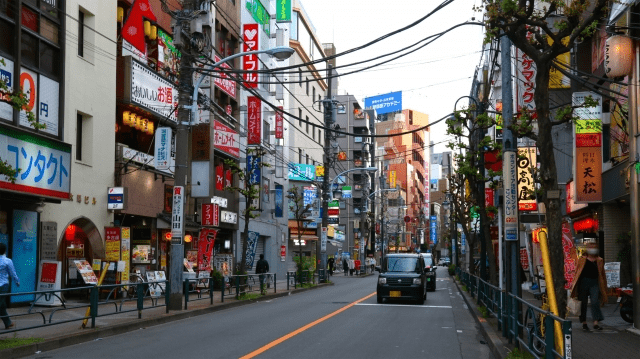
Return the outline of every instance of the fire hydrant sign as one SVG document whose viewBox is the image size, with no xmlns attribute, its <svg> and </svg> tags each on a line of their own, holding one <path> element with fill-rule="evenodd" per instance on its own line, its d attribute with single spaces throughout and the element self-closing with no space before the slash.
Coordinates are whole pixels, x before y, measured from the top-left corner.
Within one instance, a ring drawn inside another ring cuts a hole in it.
<svg viewBox="0 0 640 359">
<path fill-rule="evenodd" d="M 173 193 L 173 203 L 171 235 L 172 236 L 171 243 L 174 244 L 182 244 L 182 238 L 184 219 L 184 209 L 183 205 L 184 201 L 184 186 L 174 186 Z"/>
</svg>

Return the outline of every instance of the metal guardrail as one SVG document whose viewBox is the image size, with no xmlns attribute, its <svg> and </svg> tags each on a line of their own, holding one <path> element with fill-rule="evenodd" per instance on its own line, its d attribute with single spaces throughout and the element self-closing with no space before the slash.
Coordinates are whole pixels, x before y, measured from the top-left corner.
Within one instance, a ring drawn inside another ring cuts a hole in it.
<svg viewBox="0 0 640 359">
<path fill-rule="evenodd" d="M 34 299 L 26 313 L 21 313 L 8 316 L 11 318 L 22 317 L 32 315 L 41 315 L 44 324 L 17 328 L 3 331 L 2 334 L 33 329 L 48 326 L 58 325 L 71 322 L 89 320 L 91 321 L 91 328 L 95 328 L 95 322 L 96 318 L 137 311 L 138 313 L 138 319 L 142 319 L 142 311 L 149 309 L 166 306 L 169 299 L 169 290 L 165 292 L 165 304 L 158 304 L 157 298 L 152 298 L 149 294 L 148 286 L 163 283 L 169 288 L 169 281 L 160 281 L 156 282 L 146 282 L 134 284 L 113 284 L 97 286 L 90 286 L 39 291 L 0 294 L 0 300 L 7 300 L 7 297 L 33 295 Z M 85 290 L 89 291 L 89 303 L 84 305 L 69 306 L 63 299 L 63 293 L 70 292 L 76 292 L 80 290 Z M 37 305 L 36 301 L 43 297 L 49 299 L 52 296 L 56 296 L 61 302 L 61 307 L 52 309 L 47 322 L 44 310 L 34 311 L 34 306 Z M 137 285 L 137 293 L 145 293 L 144 295 L 129 299 L 122 299 L 118 308 L 118 301 L 109 299 L 112 293 L 122 291 L 126 286 Z M 54 315 L 61 312 L 75 309 L 89 309 L 89 315 L 65 320 L 53 321 Z M 99 314 L 98 307 L 105 304 L 109 305 L 113 304 L 115 311 L 110 313 Z M 136 300 L 136 305 L 134 309 L 122 309 L 122 303 Z M 99 301 L 100 293 L 106 290 L 110 291 L 106 301 Z M 151 299 L 151 305 L 145 305 L 145 300 Z"/>
<path fill-rule="evenodd" d="M 483 305 L 491 315 L 497 319 L 498 325 L 498 330 L 501 330 L 503 337 L 508 338 L 510 343 L 514 342 L 517 346 L 521 346 L 536 358 L 558 358 L 567 359 L 571 358 L 572 338 L 572 321 L 554 315 L 550 312 L 534 305 L 521 298 L 496 287 L 474 275 L 457 268 L 455 272 L 460 280 L 466 287 L 472 298 L 476 299 L 477 305 Z M 556 343 L 554 332 L 556 322 L 560 324 L 562 335 L 562 343 Z M 561 348 L 561 353 L 556 349 Z"/>
</svg>

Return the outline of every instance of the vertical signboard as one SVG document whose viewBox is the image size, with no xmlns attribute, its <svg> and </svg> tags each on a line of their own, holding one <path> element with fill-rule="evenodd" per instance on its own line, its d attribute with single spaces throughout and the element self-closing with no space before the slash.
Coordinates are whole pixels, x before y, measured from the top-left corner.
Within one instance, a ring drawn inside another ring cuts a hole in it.
<svg viewBox="0 0 640 359">
<path fill-rule="evenodd" d="M 172 129 L 169 127 L 160 127 L 156 129 L 155 137 L 154 160 L 154 164 L 157 170 L 167 170 L 172 166 L 171 159 L 171 149 Z"/>
<path fill-rule="evenodd" d="M 430 216 L 430 245 L 434 245 L 434 247 L 437 243 L 437 216 L 433 215 L 434 216 Z"/>
<path fill-rule="evenodd" d="M 516 74 L 517 82 L 516 91 L 517 111 L 519 112 L 524 109 L 530 112 L 534 112 L 536 108 L 534 99 L 535 83 L 535 79 L 537 71 L 537 67 L 533 60 L 528 57 L 524 52 L 516 48 Z"/>
<path fill-rule="evenodd" d="M 601 202 L 602 198 L 602 152 L 601 148 L 602 124 L 602 96 L 591 92 L 577 92 L 572 94 L 572 106 L 579 106 L 583 104 L 589 96 L 597 102 L 597 106 L 591 107 L 579 107 L 574 110 L 574 115 L 580 118 L 575 121 L 575 154 L 574 158 L 575 168 L 574 172 L 575 182 L 575 203 L 586 203 Z"/>
<path fill-rule="evenodd" d="M 390 171 L 389 182 L 390 188 L 396 188 L 396 171 Z"/>
<path fill-rule="evenodd" d="M 503 160 L 504 200 L 505 227 L 508 231 L 507 240 L 514 240 L 518 239 L 511 237 L 513 231 L 517 229 L 517 217 L 518 213 L 517 200 L 517 176 L 516 153 L 512 151 L 505 151 Z"/>
<path fill-rule="evenodd" d="M 537 158 L 536 155 L 536 147 L 525 147 L 523 148 L 518 148 L 518 160 L 517 164 L 518 170 L 517 169 L 518 179 L 518 207 L 520 211 L 533 211 L 537 210 L 537 203 L 536 199 L 530 199 L 535 189 L 535 185 L 532 172 L 536 165 Z"/>
<path fill-rule="evenodd" d="M 121 272 L 121 283 L 125 284 L 129 282 L 130 264 L 130 244 L 131 238 L 130 234 L 131 232 L 130 227 L 121 227 L 121 261 L 123 261 L 125 266 L 124 271 Z"/>
<path fill-rule="evenodd" d="M 256 247 L 257 247 L 257 243 L 260 234 L 257 232 L 249 231 L 248 234 L 248 239 L 246 253 L 246 264 L 247 268 L 252 268 L 254 263 Z"/>
<path fill-rule="evenodd" d="M 283 217 L 284 207 L 283 209 L 284 203 L 283 185 L 276 184 L 275 187 L 275 217 L 277 218 L 281 218 Z"/>
<path fill-rule="evenodd" d="M 291 0 L 276 0 L 276 22 L 280 23 L 287 22 L 291 22 Z"/>
<path fill-rule="evenodd" d="M 278 106 L 278 111 L 276 111 L 275 116 L 275 138 L 278 139 L 283 139 L 283 110 L 283 106 Z"/>
<path fill-rule="evenodd" d="M 55 261 L 57 258 L 57 222 L 41 222 L 41 235 L 42 237 L 40 251 L 40 261 L 46 260 Z M 2 225 L 0 220 L 0 222 L 0 228 Z"/>
<path fill-rule="evenodd" d="M 184 219 L 184 210 L 183 206 L 184 200 L 184 186 L 174 186 L 173 191 L 173 203 L 172 218 L 171 237 L 172 235 L 171 244 L 182 244 L 182 238 Z"/>
<path fill-rule="evenodd" d="M 249 179 L 249 185 L 259 185 L 261 177 L 261 157 L 257 156 L 247 155 L 247 176 Z"/>
<path fill-rule="evenodd" d="M 105 227 L 105 261 L 120 261 L 120 241 L 121 231 L 119 227 Z"/>
<path fill-rule="evenodd" d="M 198 257 L 197 261 L 199 270 L 210 271 L 212 270 L 212 262 L 213 252 L 217 230 L 209 229 L 202 229 L 199 236 L 198 243 Z"/>
<path fill-rule="evenodd" d="M 261 116 L 261 101 L 258 97 L 252 96 L 247 96 L 247 145 L 260 145 L 261 141 L 261 125 L 262 121 Z"/>
<path fill-rule="evenodd" d="M 243 70 L 248 72 L 243 73 L 244 85 L 250 88 L 256 88 L 258 84 L 258 73 L 249 71 L 257 71 L 259 67 L 258 60 L 258 55 L 254 54 L 250 55 L 244 55 L 242 58 Z M 246 52 L 259 50 L 259 41 L 258 24 L 243 24 L 242 32 L 243 42 L 243 52 Z"/>
<path fill-rule="evenodd" d="M 12 257 L 15 269 L 21 279 L 19 288 L 14 281 L 11 285 L 11 293 L 33 292 L 36 288 L 37 255 L 38 233 L 38 213 L 34 211 L 13 210 L 13 244 L 11 253 L 7 256 Z M 34 294 L 11 296 L 9 300 L 13 303 L 29 302 L 34 300 Z"/>
</svg>

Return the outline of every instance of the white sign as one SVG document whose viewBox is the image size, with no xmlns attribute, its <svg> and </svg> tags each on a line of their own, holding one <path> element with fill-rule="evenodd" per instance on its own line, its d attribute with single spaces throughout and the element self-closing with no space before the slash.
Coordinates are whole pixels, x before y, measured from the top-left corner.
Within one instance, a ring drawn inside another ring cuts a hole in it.
<svg viewBox="0 0 640 359">
<path fill-rule="evenodd" d="M 154 71 L 133 59 L 130 59 L 131 63 L 129 78 L 125 75 L 125 81 L 130 80 L 130 86 L 125 89 L 125 100 L 145 108 L 155 113 L 161 117 L 177 123 L 177 113 L 174 109 L 178 102 L 178 92 L 174 85 L 160 76 Z"/>
<path fill-rule="evenodd" d="M 128 147 L 123 147 L 123 159 L 149 166 L 153 165 L 154 157 L 150 155 L 136 150 Z"/>
<path fill-rule="evenodd" d="M 328 231 L 327 227 L 322 227 L 321 240 L 321 252 L 326 252 L 327 238 L 328 234 L 327 231 Z"/>
<path fill-rule="evenodd" d="M 211 198 L 211 203 L 219 205 L 222 208 L 226 208 L 227 206 L 227 199 L 225 198 L 215 196 Z"/>
<path fill-rule="evenodd" d="M 171 149 L 171 145 L 172 129 L 169 127 L 160 127 L 156 129 L 155 137 L 154 162 L 156 169 L 161 170 L 168 170 L 172 165 Z"/>
<path fill-rule="evenodd" d="M 171 233 L 172 237 L 171 244 L 182 244 L 182 239 L 184 219 L 184 209 L 183 205 L 184 201 L 184 186 L 174 186 L 173 191 L 173 201 L 172 222 Z"/>
<path fill-rule="evenodd" d="M 221 211 L 221 220 L 223 223 L 227 223 L 236 224 L 237 222 L 237 214 L 234 212 L 225 211 Z"/>
<path fill-rule="evenodd" d="M 122 56 L 131 56 L 137 60 L 146 64 L 148 60 L 146 54 L 142 52 L 136 48 L 130 43 L 122 38 Z M 163 52 L 159 52 L 159 55 L 164 53 Z M 164 60 L 160 61 L 164 62 Z"/>
<path fill-rule="evenodd" d="M 504 155 L 503 172 L 504 186 L 503 184 L 504 192 L 504 203 L 505 223 L 505 227 L 517 227 L 518 204 L 517 183 L 517 177 L 516 154 L 514 151 L 505 151 Z"/>
<path fill-rule="evenodd" d="M 620 288 L 620 262 L 609 262 L 604 264 L 604 268 L 606 276 L 607 282 L 607 288 Z"/>
<path fill-rule="evenodd" d="M 125 196 L 123 187 L 112 187 L 108 189 L 108 210 L 121 210 L 125 209 Z"/>
<path fill-rule="evenodd" d="M 57 261 L 52 261 L 44 260 L 40 262 L 40 266 L 38 284 L 38 291 L 42 291 L 59 290 L 61 287 L 61 262 Z M 35 304 L 41 306 L 58 306 L 62 305 L 60 299 L 52 293 L 46 293 L 41 296 L 37 296 Z M 61 292 L 55 292 L 56 295 L 60 296 Z"/>
</svg>

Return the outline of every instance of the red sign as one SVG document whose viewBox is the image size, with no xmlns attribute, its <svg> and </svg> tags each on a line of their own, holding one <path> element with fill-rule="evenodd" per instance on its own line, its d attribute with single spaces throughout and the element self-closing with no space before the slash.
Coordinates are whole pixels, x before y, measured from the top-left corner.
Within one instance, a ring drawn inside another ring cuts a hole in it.
<svg viewBox="0 0 640 359">
<path fill-rule="evenodd" d="M 247 99 L 247 145 L 260 145 L 261 141 L 261 100 L 254 96 L 249 96 Z"/>
<path fill-rule="evenodd" d="M 134 3 L 124 24 L 121 32 L 122 38 L 130 43 L 142 53 L 146 53 L 146 47 L 143 23 L 143 17 L 155 23 L 157 20 L 152 10 L 148 0 L 136 0 Z"/>
<path fill-rule="evenodd" d="M 486 207 L 495 205 L 494 204 L 494 192 L 492 188 L 485 188 L 485 205 Z"/>
<path fill-rule="evenodd" d="M 56 282 L 57 270 L 57 265 L 59 265 L 55 262 L 46 262 L 42 263 L 42 270 L 41 275 L 40 282 L 45 283 L 54 283 Z"/>
<path fill-rule="evenodd" d="M 236 157 L 240 157 L 239 143 L 240 145 L 239 137 L 238 133 L 232 129 L 228 127 L 217 121 L 214 121 L 214 147 L 226 153 Z"/>
<path fill-rule="evenodd" d="M 567 222 L 563 222 L 562 227 L 562 239 L 564 258 L 565 262 L 564 267 L 565 271 L 564 275 L 565 279 L 565 289 L 570 289 L 574 279 L 577 265 L 577 256 L 569 225 Z"/>
<path fill-rule="evenodd" d="M 207 203 L 203 203 L 201 213 L 202 211 L 202 226 L 219 226 L 219 207 L 217 204 Z"/>
<path fill-rule="evenodd" d="M 282 261 L 286 260 L 286 246 L 282 245 L 281 248 L 280 253 Z"/>
<path fill-rule="evenodd" d="M 236 97 L 236 82 L 230 79 L 228 75 L 224 72 L 220 71 L 214 79 L 214 83 L 218 88 L 231 97 L 235 99 Z M 226 62 L 220 66 L 225 69 L 232 69 Z M 222 60 L 216 55 L 214 58 L 216 63 Z"/>
<path fill-rule="evenodd" d="M 259 29 L 258 24 L 244 24 L 242 29 L 243 43 L 243 52 L 254 51 L 259 50 Z M 243 69 L 246 71 L 255 71 L 259 70 L 258 57 L 256 54 L 242 56 Z M 245 86 L 256 89 L 258 81 L 258 74 L 255 72 L 244 72 L 243 77 L 245 82 Z"/>
<path fill-rule="evenodd" d="M 216 190 L 224 190 L 224 169 L 222 164 L 219 164 L 216 168 L 216 185 L 215 183 Z"/>
<path fill-rule="evenodd" d="M 523 270 L 528 270 L 529 268 L 529 263 L 528 256 L 526 248 L 521 248 L 520 251 L 520 257 L 521 265 Z"/>
<path fill-rule="evenodd" d="M 602 133 L 586 133 L 584 134 L 576 134 L 576 147 L 596 147 L 600 148 L 602 144 Z"/>
<path fill-rule="evenodd" d="M 410 216 L 405 216 L 404 218 L 404 222 L 407 223 L 409 223 L 411 220 Z"/>
<path fill-rule="evenodd" d="M 339 216 L 339 212 L 340 212 L 339 208 L 329 208 L 328 211 L 328 215 L 331 216 Z"/>
<path fill-rule="evenodd" d="M 283 108 L 282 106 L 278 106 L 279 111 L 276 111 L 275 118 L 275 138 L 278 139 L 282 139 L 283 137 L 283 111 L 282 113 Z"/>
<path fill-rule="evenodd" d="M 376 234 L 380 234 L 381 232 L 381 230 L 380 223 L 376 223 L 375 228 Z"/>
<path fill-rule="evenodd" d="M 213 256 L 213 251 L 214 247 L 215 239 L 217 235 L 217 230 L 211 229 L 202 229 L 200 232 L 198 242 L 198 269 L 200 270 L 211 271 L 212 269 L 211 261 Z"/>
<path fill-rule="evenodd" d="M 602 153 L 600 147 L 576 147 L 576 170 L 574 173 L 576 185 L 576 194 L 575 201 L 584 203 L 591 202 L 602 202 Z"/>
<path fill-rule="evenodd" d="M 232 113 L 232 107 L 231 105 L 227 105 L 226 107 L 226 111 L 225 112 L 229 115 L 233 114 Z"/>
</svg>

